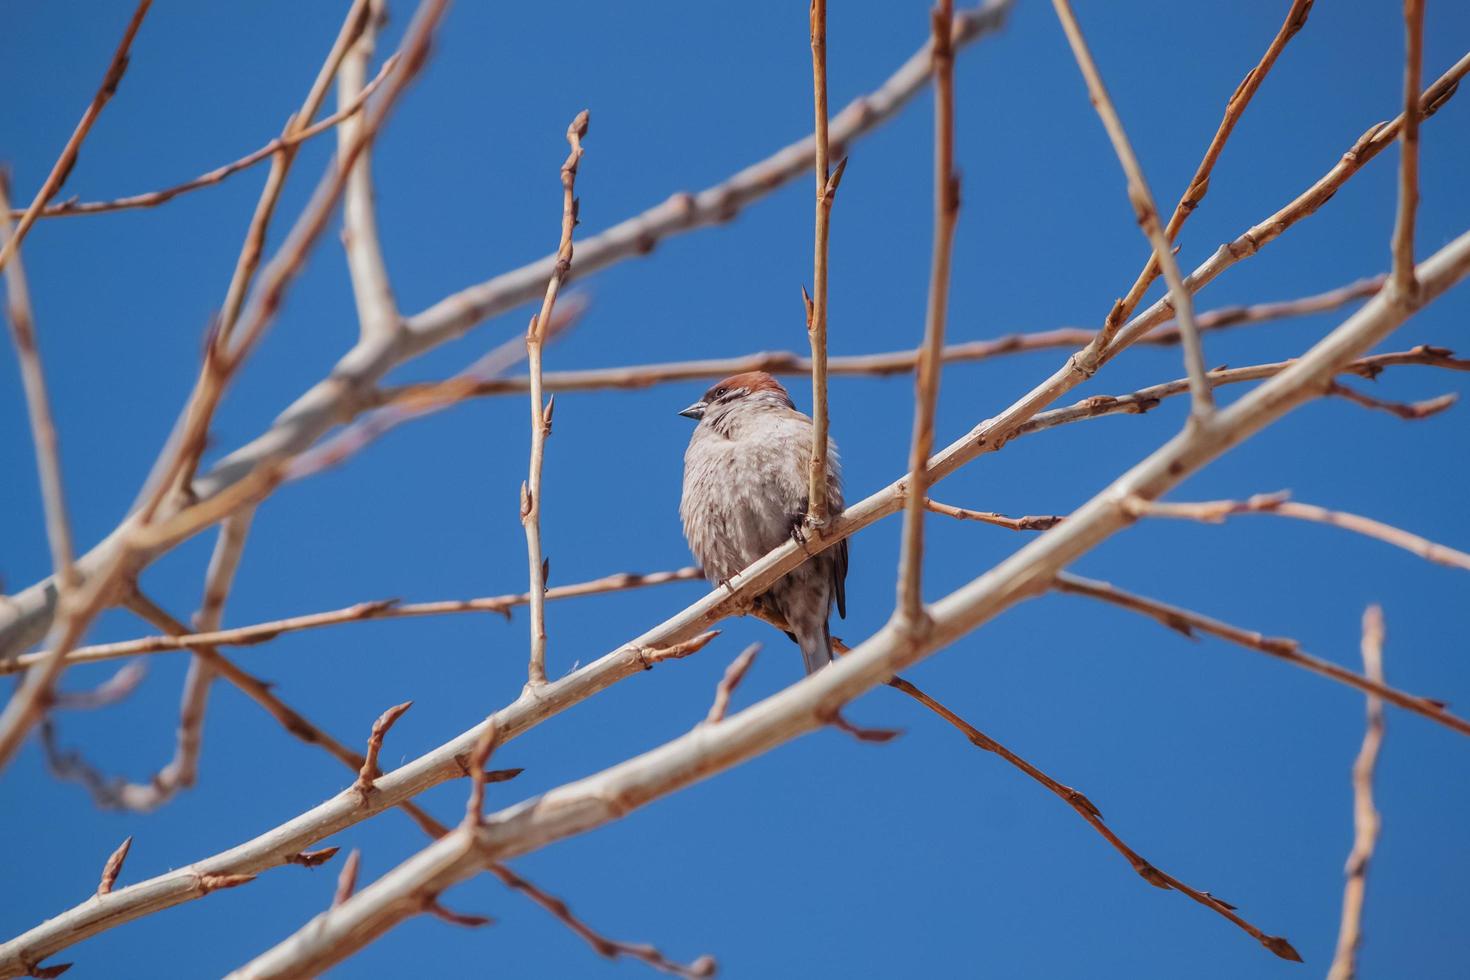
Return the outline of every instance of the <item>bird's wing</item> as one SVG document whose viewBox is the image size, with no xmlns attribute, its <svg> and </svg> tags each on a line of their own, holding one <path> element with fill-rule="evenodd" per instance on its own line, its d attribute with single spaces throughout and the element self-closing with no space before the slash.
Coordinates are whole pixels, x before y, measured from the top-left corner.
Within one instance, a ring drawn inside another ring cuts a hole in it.
<svg viewBox="0 0 1470 980">
<path fill-rule="evenodd" d="M 832 568 L 833 585 L 838 612 L 840 617 L 845 619 L 846 614 L 845 601 L 845 580 L 848 568 L 848 539 L 844 539 L 835 546 L 835 558 Z"/>
</svg>

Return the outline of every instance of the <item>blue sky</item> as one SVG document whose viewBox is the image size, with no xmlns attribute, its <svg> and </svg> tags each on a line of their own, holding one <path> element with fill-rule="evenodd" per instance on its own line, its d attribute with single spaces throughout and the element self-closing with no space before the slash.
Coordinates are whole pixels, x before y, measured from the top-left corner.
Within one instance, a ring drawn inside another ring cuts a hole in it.
<svg viewBox="0 0 1470 980">
<path fill-rule="evenodd" d="M 614 937 L 654 941 L 674 957 L 717 954 L 729 976 L 1291 977 L 1324 972 L 1335 941 L 1363 705 L 1357 693 L 1212 639 L 1191 643 L 1137 616 L 1051 595 L 1011 611 L 910 674 L 937 697 L 1099 805 L 1114 830 L 1162 869 L 1235 902 L 1249 920 L 1296 943 L 1308 965 L 1284 964 L 1194 902 L 1149 887 L 1062 803 L 886 689 L 853 706 L 855 719 L 906 728 L 903 739 L 876 748 L 824 731 L 516 865 Z M 388 126 L 375 158 L 383 247 L 405 313 L 554 247 L 565 123 L 583 106 L 593 113 L 578 189 L 587 233 L 734 172 L 810 127 L 806 4 L 462 4 L 451 9 L 431 63 Z M 25 248 L 79 543 L 95 543 L 126 511 L 186 395 L 265 171 L 258 169 L 155 210 L 40 223 Z M 1048 4 L 1021 0 L 1009 28 L 959 58 L 957 157 L 966 181 L 949 320 L 954 341 L 1100 320 L 1146 258 L 1115 162 Z M 528 442 L 521 398 L 483 400 L 397 430 L 341 468 L 283 489 L 259 512 L 225 622 L 237 625 L 387 596 L 426 600 L 520 591 L 526 570 L 516 502 Z M 1389 681 L 1414 692 L 1470 704 L 1466 575 L 1332 529 L 1259 516 L 1220 526 L 1142 523 L 1089 555 L 1074 570 L 1302 644 L 1310 652 L 1356 669 L 1363 606 L 1384 604 Z M 0 870 L 0 934 L 8 937 L 86 898 L 116 842 L 136 836 L 123 881 L 136 881 L 251 838 L 343 788 L 348 774 L 223 686 L 211 703 L 200 786 L 151 816 L 97 812 L 79 789 L 48 777 L 33 744 L 0 779 L 8 846 Z M 226 6 L 159 0 L 137 39 L 131 68 L 63 193 L 106 198 L 168 185 L 242 155 L 276 133 L 311 81 L 346 5 L 276 1 Z M 605 366 L 804 347 L 798 285 L 810 281 L 810 189 L 802 180 L 721 227 L 674 240 L 577 286 L 592 304 L 575 333 L 548 351 L 548 369 Z M 437 745 L 515 697 L 524 678 L 524 615 L 361 624 L 284 638 L 236 657 L 327 730 L 356 745 L 385 706 L 414 699 L 383 754 L 390 766 Z M 1186 269 L 1317 179 L 1369 125 L 1398 111 L 1402 46 L 1398 4 L 1320 4 L 1249 109 L 1180 245 Z M 688 422 L 675 416 L 703 382 L 630 393 L 563 395 L 547 457 L 543 531 L 554 584 L 688 563 L 675 511 Z M 1466 406 L 1415 424 L 1336 401 L 1311 404 L 1189 481 L 1174 499 L 1235 497 L 1279 489 L 1466 547 Z M 1368 882 L 1364 976 L 1464 976 L 1470 744 L 1422 719 L 1391 711 L 1377 790 L 1385 829 Z M 1192 172 L 1227 98 L 1270 40 L 1288 3 L 1079 5 L 1079 15 L 1157 196 L 1172 204 Z M 924 97 L 853 151 L 833 218 L 831 350 L 842 355 L 914 345 L 921 335 L 930 241 L 930 101 Z M 725 664 L 753 638 L 768 646 L 737 698 L 744 705 L 797 679 L 797 651 L 762 623 L 735 622 L 699 656 L 629 680 L 506 746 L 498 760 L 527 772 L 489 795 L 502 806 L 663 743 L 701 717 Z M 90 97 L 132 5 L 58 1 L 8 5 L 0 38 L 0 152 L 28 200 Z M 291 868 L 108 933 L 64 953 L 82 976 L 196 976 L 223 973 L 282 938 L 330 901 L 336 871 Z M 634 976 L 645 966 L 606 963 L 537 907 L 480 879 L 445 900 L 500 922 L 477 933 L 416 919 L 337 969 L 333 975 Z M 1186 406 L 1179 399 L 1146 416 L 1099 420 L 1020 440 L 942 483 L 938 499 L 1010 513 L 1066 513 L 1175 431 Z M 1315 216 L 1201 293 L 1201 308 L 1312 294 L 1387 268 L 1397 152 L 1384 152 Z M 243 443 L 329 368 L 357 332 L 341 250 L 330 233 L 216 421 L 218 451 Z M 108 771 L 144 779 L 170 755 L 185 658 L 165 655 L 128 703 L 61 719 L 63 738 Z M 0 348 L 0 574 L 13 590 L 46 573 L 49 563 L 18 376 L 8 344 Z M 836 381 L 832 416 L 852 500 L 888 482 L 903 469 L 913 409 L 904 379 Z M 829 41 L 833 109 L 881 82 L 925 37 L 924 3 L 832 4 Z M 550 606 L 550 672 L 598 657 L 702 594 L 690 583 Z M 1470 226 L 1462 169 L 1470 149 L 1470 111 L 1461 95 L 1423 127 L 1421 255 Z M 945 442 L 1003 407 L 1061 362 L 1051 351 L 946 371 L 938 436 Z M 1024 542 L 1009 531 L 933 518 L 925 589 L 931 599 L 969 581 Z M 844 638 L 859 640 L 890 611 L 899 525 L 891 520 L 854 539 Z M 1206 361 L 1242 365 L 1298 354 L 1341 319 L 1330 314 L 1208 336 Z M 424 844 L 410 822 L 388 813 L 329 842 L 363 849 L 364 877 L 381 875 Z M 194 608 L 211 541 L 203 535 L 146 572 L 144 587 L 178 613 Z M 522 309 L 417 360 L 396 378 L 439 378 L 525 328 Z M 1464 349 L 1470 293 L 1461 288 L 1412 321 L 1384 349 L 1431 343 Z M 1177 350 L 1138 350 L 1110 365 L 1083 394 L 1123 392 L 1182 374 Z M 1470 10 L 1429 3 L 1425 76 L 1434 78 L 1470 44 Z M 1378 380 L 1373 393 L 1403 400 L 1467 390 L 1465 376 L 1405 367 Z M 299 211 L 331 149 L 320 141 L 303 150 L 281 214 Z M 424 797 L 441 819 L 455 819 L 467 787 L 452 783 Z M 118 612 L 93 631 L 98 640 L 150 632 Z M 68 673 L 64 687 L 80 690 L 109 674 L 105 668 Z M 385 50 L 409 18 L 396 2 Z"/>
</svg>

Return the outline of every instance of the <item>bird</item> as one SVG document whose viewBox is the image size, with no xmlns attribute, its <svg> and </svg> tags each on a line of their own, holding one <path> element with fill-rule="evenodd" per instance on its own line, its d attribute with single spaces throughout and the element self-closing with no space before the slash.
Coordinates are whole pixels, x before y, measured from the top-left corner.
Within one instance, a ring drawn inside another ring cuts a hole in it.
<svg viewBox="0 0 1470 980">
<path fill-rule="evenodd" d="M 790 539 L 803 542 L 809 490 L 808 464 L 813 440 L 813 420 L 798 411 L 786 389 L 769 372 L 753 371 L 730 376 L 710 387 L 699 400 L 677 413 L 698 422 L 685 453 L 680 515 L 688 544 L 710 582 L 723 585 L 749 564 Z M 777 615 L 788 626 L 787 635 L 799 645 L 807 674 L 814 673 L 834 659 L 828 618 L 834 601 L 840 616 L 846 616 L 845 580 L 848 566 L 848 542 L 844 539 L 787 574 L 756 599 L 757 606 Z M 827 489 L 828 514 L 839 514 L 844 507 L 836 444 L 828 440 Z"/>
</svg>

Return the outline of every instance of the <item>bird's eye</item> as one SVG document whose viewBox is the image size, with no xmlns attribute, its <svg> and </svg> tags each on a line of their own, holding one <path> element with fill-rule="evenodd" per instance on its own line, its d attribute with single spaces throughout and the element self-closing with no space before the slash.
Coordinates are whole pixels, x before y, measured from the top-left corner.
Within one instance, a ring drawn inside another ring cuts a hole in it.
<svg viewBox="0 0 1470 980">
<path fill-rule="evenodd" d="M 728 393 L 728 389 L 724 387 L 717 387 L 713 393 L 713 397 L 717 399 L 722 397 Z"/>
</svg>

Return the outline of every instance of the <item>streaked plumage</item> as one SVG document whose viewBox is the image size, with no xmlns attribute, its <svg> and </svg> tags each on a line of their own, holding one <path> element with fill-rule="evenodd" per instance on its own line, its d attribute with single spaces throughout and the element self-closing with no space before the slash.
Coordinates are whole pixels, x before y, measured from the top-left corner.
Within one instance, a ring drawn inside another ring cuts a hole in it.
<svg viewBox="0 0 1470 980">
<path fill-rule="evenodd" d="M 712 385 L 701 400 L 680 413 L 699 421 L 685 454 L 685 470 L 680 512 L 689 546 L 711 583 L 725 582 L 756 559 L 793 537 L 807 510 L 808 466 L 812 437 L 812 420 L 796 410 L 787 392 L 770 374 L 750 371 Z M 786 620 L 793 640 L 799 644 L 809 674 L 832 660 L 828 619 L 833 601 L 844 617 L 848 548 L 845 539 L 777 581 L 759 600 Z M 835 445 L 828 441 L 828 511 L 834 515 L 843 509 L 839 463 Z"/>
</svg>

